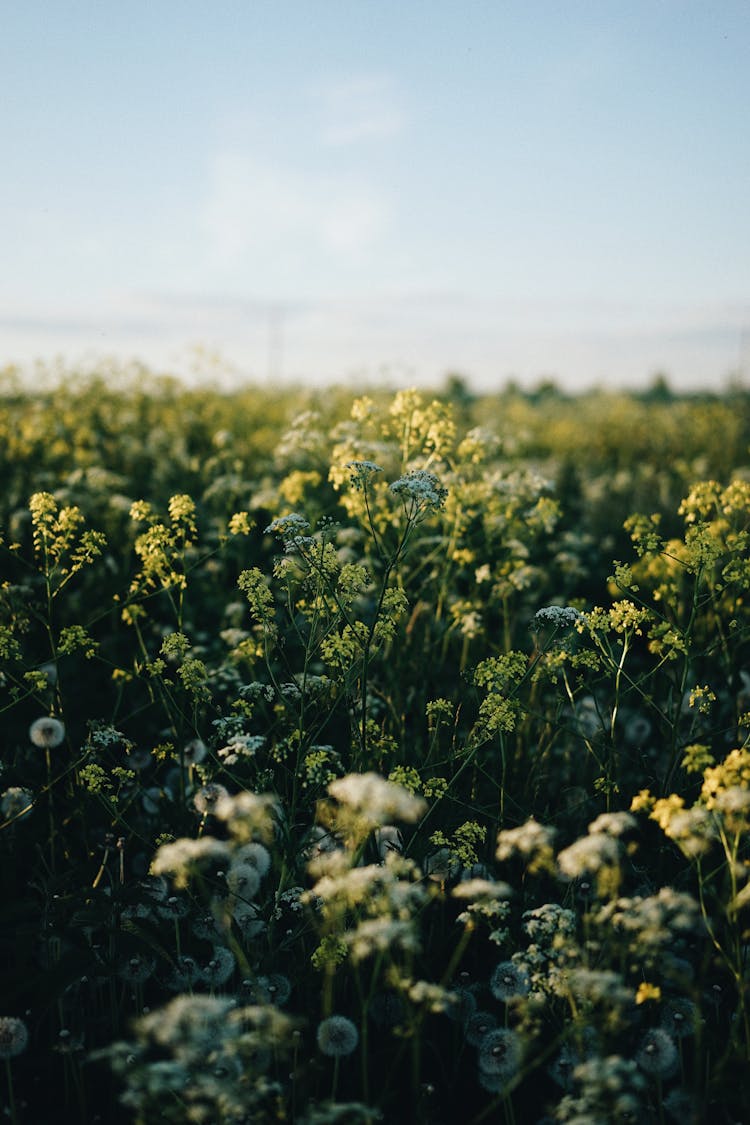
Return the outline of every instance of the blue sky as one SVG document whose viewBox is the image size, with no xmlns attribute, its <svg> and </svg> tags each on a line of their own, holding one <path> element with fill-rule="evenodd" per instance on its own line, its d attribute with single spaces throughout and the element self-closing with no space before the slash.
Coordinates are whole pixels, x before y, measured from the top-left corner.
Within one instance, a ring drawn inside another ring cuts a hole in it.
<svg viewBox="0 0 750 1125">
<path fill-rule="evenodd" d="M 750 4 L 743 2 L 475 0 L 309 0 L 54 2 L 6 0 L 2 7 L 0 141 L 4 171 L 0 179 L 0 363 L 62 356 L 72 363 L 105 355 L 139 358 L 160 369 L 207 371 L 216 353 L 226 367 L 259 378 L 437 380 L 448 370 L 459 370 L 482 386 L 552 376 L 571 387 L 600 383 L 637 386 L 664 369 L 678 386 L 718 385 L 734 370 L 750 378 L 750 65 Z"/>
</svg>

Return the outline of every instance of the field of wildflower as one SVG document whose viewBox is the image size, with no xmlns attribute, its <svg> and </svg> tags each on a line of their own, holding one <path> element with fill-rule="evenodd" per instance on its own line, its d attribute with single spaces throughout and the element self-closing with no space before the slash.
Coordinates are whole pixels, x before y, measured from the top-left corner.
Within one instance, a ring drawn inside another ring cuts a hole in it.
<svg viewBox="0 0 750 1125">
<path fill-rule="evenodd" d="M 11 1125 L 292 1122 L 553 1125 L 748 1123 L 750 1115 L 750 393 L 739 388 L 711 396 L 532 393 L 473 394 L 455 377 L 440 392 L 192 388 L 142 372 L 79 377 L 31 391 L 9 370 L 0 377 L 0 1057 L 0 1108 Z"/>
</svg>

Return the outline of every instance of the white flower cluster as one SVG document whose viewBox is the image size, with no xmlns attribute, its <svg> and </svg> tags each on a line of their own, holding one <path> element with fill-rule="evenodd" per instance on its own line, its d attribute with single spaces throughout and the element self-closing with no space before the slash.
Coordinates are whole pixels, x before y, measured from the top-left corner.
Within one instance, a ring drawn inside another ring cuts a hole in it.
<svg viewBox="0 0 750 1125">
<path fill-rule="evenodd" d="M 332 782 L 328 787 L 328 793 L 341 803 L 366 817 L 374 823 L 382 825 L 394 820 L 409 822 L 416 822 L 426 810 L 426 801 L 410 793 L 400 785 L 386 780 L 374 772 L 367 772 L 363 774 L 349 774 Z"/>
<path fill-rule="evenodd" d="M 263 736 L 244 734 L 238 734 L 230 738 L 227 744 L 217 751 L 217 755 L 228 768 L 243 760 L 251 759 L 264 744 L 265 740 Z"/>
<path fill-rule="evenodd" d="M 350 471 L 350 481 L 353 488 L 357 491 L 363 490 L 366 486 L 369 476 L 375 473 L 383 472 L 383 468 L 374 462 L 367 460 L 354 460 L 347 463 L 345 467 Z"/>
<path fill-rule="evenodd" d="M 275 518 L 265 529 L 265 534 L 274 534 L 278 535 L 283 539 L 294 536 L 302 535 L 309 530 L 310 526 L 309 522 L 305 517 L 298 513 L 291 513 L 285 516 Z"/>
<path fill-rule="evenodd" d="M 541 824 L 532 817 L 523 824 L 513 829 L 503 829 L 498 833 L 497 842 L 496 858 L 501 861 L 505 861 L 517 855 L 523 859 L 528 860 L 549 854 L 556 835 L 555 829 Z"/>
<path fill-rule="evenodd" d="M 229 847 L 223 842 L 211 837 L 203 837 L 198 839 L 182 838 L 163 845 L 157 851 L 151 864 L 150 873 L 154 875 L 171 875 L 178 889 L 187 886 L 190 874 L 210 863 L 226 863 L 229 857 Z"/>
<path fill-rule="evenodd" d="M 540 609 L 535 613 L 534 620 L 535 625 L 549 624 L 557 628 L 566 628 L 575 626 L 582 618 L 582 614 L 576 609 L 570 606 L 563 606 L 551 605 Z"/>
<path fill-rule="evenodd" d="M 437 476 L 426 470 L 411 470 L 389 485 L 391 491 L 417 510 L 431 511 L 438 511 L 444 506 L 448 493 L 448 489 L 441 485 Z"/>
</svg>

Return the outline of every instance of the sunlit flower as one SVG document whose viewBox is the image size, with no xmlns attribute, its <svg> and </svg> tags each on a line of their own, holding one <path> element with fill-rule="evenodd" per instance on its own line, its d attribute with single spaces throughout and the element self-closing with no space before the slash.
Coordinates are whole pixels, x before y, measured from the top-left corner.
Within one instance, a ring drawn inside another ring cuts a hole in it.
<svg viewBox="0 0 750 1125">
<path fill-rule="evenodd" d="M 154 875 L 172 875 L 177 887 L 182 889 L 186 886 L 191 875 L 211 864 L 226 863 L 230 853 L 226 844 L 212 837 L 202 837 L 198 839 L 182 838 L 161 846 L 158 850 L 151 864 L 150 873 Z"/>
<path fill-rule="evenodd" d="M 220 801 L 229 796 L 228 791 L 224 786 L 216 783 L 211 783 L 203 786 L 194 794 L 193 803 L 197 811 L 204 815 L 212 814 Z"/>
<path fill-rule="evenodd" d="M 610 836 L 619 837 L 633 831 L 637 828 L 637 822 L 634 816 L 627 812 L 620 811 L 600 814 L 587 828 L 590 835 L 606 834 Z"/>
<path fill-rule="evenodd" d="M 65 728 L 63 723 L 54 717 L 43 717 L 34 721 L 29 728 L 29 737 L 32 744 L 40 748 L 55 748 L 61 744 L 65 735 Z"/>
<path fill-rule="evenodd" d="M 349 774 L 332 782 L 328 787 L 329 793 L 341 803 L 348 806 L 364 816 L 375 824 L 382 824 L 391 819 L 409 822 L 417 821 L 426 809 L 426 802 L 396 783 L 386 780 L 374 772 L 368 772 L 361 774 Z"/>
<path fill-rule="evenodd" d="M 558 862 L 561 872 L 569 878 L 577 878 L 587 874 L 596 874 L 604 868 L 613 868 L 618 866 L 621 858 L 621 846 L 618 840 L 604 833 L 582 837 L 558 854 Z"/>
<path fill-rule="evenodd" d="M 515 828 L 502 830 L 498 833 L 497 842 L 496 858 L 502 862 L 517 856 L 525 861 L 530 870 L 534 871 L 551 868 L 553 859 L 552 847 L 556 833 L 554 829 L 540 824 L 532 817 L 523 824 Z"/>
<path fill-rule="evenodd" d="M 355 1025 L 349 1018 L 339 1015 L 332 1015 L 319 1023 L 316 1035 L 317 1044 L 322 1053 L 328 1056 L 337 1058 L 349 1055 L 355 1051 L 359 1040 L 359 1035 Z"/>
</svg>

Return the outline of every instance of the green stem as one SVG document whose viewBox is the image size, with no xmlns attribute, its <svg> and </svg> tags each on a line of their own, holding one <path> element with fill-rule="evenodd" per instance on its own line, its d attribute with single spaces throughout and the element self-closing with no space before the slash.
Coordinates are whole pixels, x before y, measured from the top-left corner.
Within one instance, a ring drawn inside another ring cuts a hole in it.
<svg viewBox="0 0 750 1125">
<path fill-rule="evenodd" d="M 6 1057 L 5 1061 L 9 1101 L 10 1117 L 12 1125 L 18 1125 L 18 1118 L 17 1116 L 10 1058 Z"/>
</svg>

